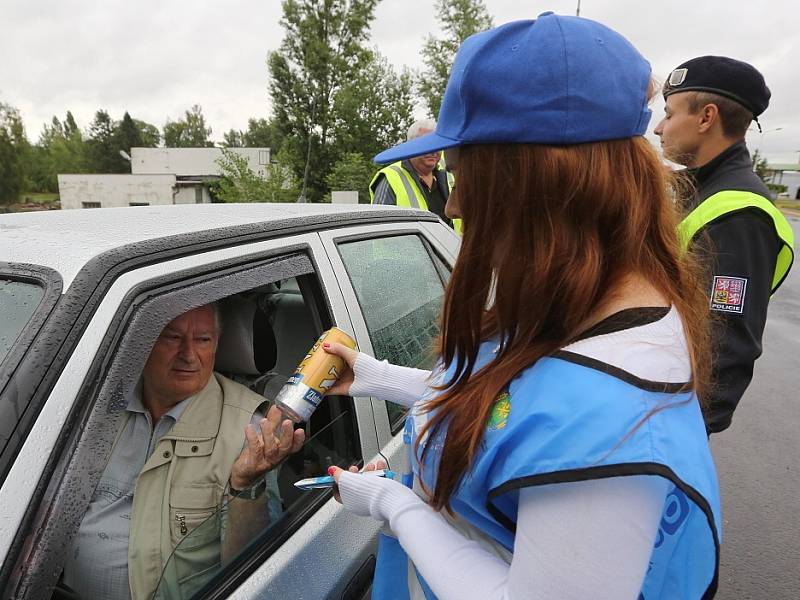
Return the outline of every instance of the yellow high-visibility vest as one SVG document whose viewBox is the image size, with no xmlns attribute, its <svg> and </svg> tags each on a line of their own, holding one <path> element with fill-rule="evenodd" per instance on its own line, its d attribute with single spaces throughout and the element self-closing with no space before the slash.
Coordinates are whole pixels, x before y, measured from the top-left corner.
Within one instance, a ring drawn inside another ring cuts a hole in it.
<svg viewBox="0 0 800 600">
<path fill-rule="evenodd" d="M 730 190 L 725 190 L 711 196 L 702 202 L 687 215 L 678 226 L 678 231 L 682 247 L 685 251 L 691 242 L 701 229 L 725 215 L 747 208 L 756 208 L 762 210 L 771 218 L 777 235 L 781 242 L 770 292 L 774 293 L 785 279 L 792 265 L 794 256 L 794 233 L 790 225 L 782 213 L 767 199 L 757 194 L 750 192 Z"/>
<path fill-rule="evenodd" d="M 370 183 L 369 189 L 371 202 L 374 201 L 376 183 L 380 175 L 385 176 L 388 184 L 394 193 L 397 207 L 408 207 L 429 210 L 424 194 L 414 180 L 411 174 L 402 166 L 401 162 L 396 162 L 385 167 L 377 172 Z M 453 219 L 454 230 L 460 234 L 462 229 L 462 219 Z M 453 188 L 448 176 L 448 192 Z"/>
</svg>

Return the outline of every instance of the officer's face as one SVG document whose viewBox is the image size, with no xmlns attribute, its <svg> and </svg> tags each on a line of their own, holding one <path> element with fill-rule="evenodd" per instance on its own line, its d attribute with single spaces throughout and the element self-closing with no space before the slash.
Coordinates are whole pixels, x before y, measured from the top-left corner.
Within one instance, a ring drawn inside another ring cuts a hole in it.
<svg viewBox="0 0 800 600">
<path fill-rule="evenodd" d="M 664 118 L 659 122 L 654 131 L 661 139 L 661 145 L 665 158 L 682 165 L 689 166 L 694 166 L 694 159 L 697 153 L 701 140 L 698 129 L 702 121 L 702 111 L 692 114 L 689 109 L 689 104 L 686 93 L 676 93 L 667 97 Z"/>
<path fill-rule="evenodd" d="M 208 305 L 190 311 L 178 317 L 168 324 L 161 333 L 153 348 L 143 371 L 143 382 L 146 395 L 155 396 L 169 404 L 175 404 L 199 392 L 204 388 L 212 374 L 218 338 L 213 309 Z"/>
</svg>

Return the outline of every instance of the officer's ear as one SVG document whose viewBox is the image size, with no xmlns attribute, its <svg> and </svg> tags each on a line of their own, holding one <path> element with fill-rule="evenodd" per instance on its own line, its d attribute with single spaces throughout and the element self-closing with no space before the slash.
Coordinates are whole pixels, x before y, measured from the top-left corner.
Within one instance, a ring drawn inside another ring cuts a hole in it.
<svg viewBox="0 0 800 600">
<path fill-rule="evenodd" d="M 720 124 L 719 108 L 715 103 L 710 103 L 703 106 L 699 112 L 700 120 L 698 124 L 698 131 L 701 133 L 705 133 L 712 130 L 716 125 Z"/>
</svg>

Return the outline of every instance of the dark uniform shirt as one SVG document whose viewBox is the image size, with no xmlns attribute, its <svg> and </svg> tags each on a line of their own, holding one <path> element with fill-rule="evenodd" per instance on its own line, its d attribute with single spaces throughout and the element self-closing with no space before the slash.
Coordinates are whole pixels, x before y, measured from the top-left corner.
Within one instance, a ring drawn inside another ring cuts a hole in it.
<svg viewBox="0 0 800 600">
<path fill-rule="evenodd" d="M 698 234 L 695 241 L 706 254 L 709 277 L 709 292 L 713 314 L 712 335 L 714 344 L 713 387 L 709 398 L 704 398 L 711 405 L 706 419 L 709 432 L 719 432 L 729 427 L 735 409 L 752 378 L 754 362 L 762 352 L 761 340 L 765 325 L 772 281 L 781 244 L 771 218 L 759 209 L 749 208 L 725 216 L 713 222 Z M 696 180 L 697 192 L 689 211 L 715 193 L 725 190 L 734 190 L 751 192 L 770 199 L 768 189 L 754 172 L 752 162 L 744 141 L 730 147 L 704 166 L 686 172 Z M 725 306 L 715 305 L 713 298 L 716 290 L 734 290 L 733 302 Z"/>
<path fill-rule="evenodd" d="M 421 190 L 429 211 L 435 214 L 446 223 L 452 227 L 452 221 L 445 216 L 444 210 L 449 194 L 449 187 L 446 173 L 443 169 L 435 168 L 433 172 L 434 183 L 431 189 L 423 182 L 409 160 L 404 160 L 401 164 L 404 169 L 409 172 L 417 188 Z M 375 192 L 373 204 L 396 205 L 396 197 L 385 176 L 381 174 L 375 182 Z"/>
</svg>

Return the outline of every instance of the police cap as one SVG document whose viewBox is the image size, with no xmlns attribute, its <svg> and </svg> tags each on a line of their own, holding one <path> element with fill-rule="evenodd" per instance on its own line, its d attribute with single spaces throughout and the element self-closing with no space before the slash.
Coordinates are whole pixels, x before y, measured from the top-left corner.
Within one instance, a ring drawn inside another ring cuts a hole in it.
<svg viewBox="0 0 800 600">
<path fill-rule="evenodd" d="M 672 94 L 687 91 L 701 91 L 713 93 L 732 99 L 752 112 L 756 118 L 768 107 L 771 94 L 761 73 L 752 66 L 744 62 L 727 57 L 713 56 L 702 56 L 685 62 L 671 72 L 663 88 L 663 94 L 665 98 Z"/>
</svg>

